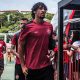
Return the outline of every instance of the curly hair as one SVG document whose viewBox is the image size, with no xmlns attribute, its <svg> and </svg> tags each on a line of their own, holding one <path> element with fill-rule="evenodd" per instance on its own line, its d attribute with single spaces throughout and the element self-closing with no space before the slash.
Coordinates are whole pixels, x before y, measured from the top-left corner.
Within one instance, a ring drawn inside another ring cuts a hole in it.
<svg viewBox="0 0 80 80">
<path fill-rule="evenodd" d="M 43 10 L 47 10 L 47 6 L 42 2 L 37 2 L 39 3 L 34 4 L 31 10 L 32 10 L 31 13 L 33 20 L 35 18 L 35 14 L 34 11 L 35 11 L 40 7 L 45 9 Z"/>
</svg>

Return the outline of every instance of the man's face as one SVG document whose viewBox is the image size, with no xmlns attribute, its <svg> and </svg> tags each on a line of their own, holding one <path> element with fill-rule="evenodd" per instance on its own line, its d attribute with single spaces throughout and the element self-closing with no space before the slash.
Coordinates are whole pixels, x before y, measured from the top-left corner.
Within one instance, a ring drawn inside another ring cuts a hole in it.
<svg viewBox="0 0 80 80">
<path fill-rule="evenodd" d="M 39 7 L 35 12 L 35 17 L 41 18 L 41 19 L 45 18 L 46 9 L 45 11 L 44 7 Z"/>
<path fill-rule="evenodd" d="M 20 20 L 20 27 L 21 29 L 23 25 L 27 23 L 27 20 Z"/>
</svg>

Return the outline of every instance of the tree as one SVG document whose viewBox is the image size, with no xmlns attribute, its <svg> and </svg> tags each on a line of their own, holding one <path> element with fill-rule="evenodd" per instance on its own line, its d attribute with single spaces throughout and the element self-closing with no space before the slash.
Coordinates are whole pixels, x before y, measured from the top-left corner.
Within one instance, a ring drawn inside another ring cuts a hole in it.
<svg viewBox="0 0 80 80">
<path fill-rule="evenodd" d="M 0 32 L 8 32 L 9 29 L 11 32 L 15 32 L 15 31 L 19 30 L 18 24 L 19 26 L 19 20 L 24 17 L 29 19 L 30 21 L 32 19 L 31 14 L 31 12 L 26 12 L 25 14 L 18 12 L 5 12 L 2 14 L 0 14 L 0 29 L 1 27 Z M 45 21 L 46 20 L 50 22 L 54 14 L 48 13 L 47 13 L 45 17 Z"/>
<path fill-rule="evenodd" d="M 47 13 L 46 14 L 46 19 L 49 19 L 51 22 L 51 20 L 54 15 L 55 14 Z"/>
</svg>

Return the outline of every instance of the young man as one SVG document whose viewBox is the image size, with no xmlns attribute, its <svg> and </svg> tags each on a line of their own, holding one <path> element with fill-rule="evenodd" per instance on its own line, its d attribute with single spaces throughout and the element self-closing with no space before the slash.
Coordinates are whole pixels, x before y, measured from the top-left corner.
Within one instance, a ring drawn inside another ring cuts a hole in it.
<svg viewBox="0 0 80 80">
<path fill-rule="evenodd" d="M 0 41 L 0 78 L 2 74 L 4 69 L 4 55 L 3 54 L 5 53 L 6 49 L 6 44 L 1 38 Z"/>
<path fill-rule="evenodd" d="M 20 62 L 18 52 L 17 54 L 18 46 L 18 40 L 20 32 L 16 33 L 13 37 L 12 40 L 11 44 L 12 42 L 11 48 L 12 46 L 12 50 L 11 50 L 14 55 L 16 55 L 16 59 L 15 70 L 15 80 L 25 80 L 25 77 L 22 71 Z M 27 24 L 28 20 L 27 18 L 22 18 L 20 21 L 20 26 L 18 26 L 22 29 L 23 29 L 22 26 L 26 24 Z M 16 47 L 16 52 L 15 50 Z"/>
<path fill-rule="evenodd" d="M 49 40 L 50 36 L 52 39 L 53 28 L 51 24 L 43 20 L 45 18 L 45 14 L 47 10 L 47 8 L 45 4 L 41 2 L 39 2 L 35 4 L 32 8 L 32 15 L 33 19 L 31 23 L 26 25 L 25 29 L 22 30 L 19 37 L 19 41 L 18 41 L 19 43 L 18 50 L 21 63 L 22 70 L 23 72 L 26 76 L 27 80 L 53 80 L 53 68 L 49 59 L 48 57 L 47 59 L 48 50 Z M 24 57 L 25 55 L 25 59 Z"/>
</svg>

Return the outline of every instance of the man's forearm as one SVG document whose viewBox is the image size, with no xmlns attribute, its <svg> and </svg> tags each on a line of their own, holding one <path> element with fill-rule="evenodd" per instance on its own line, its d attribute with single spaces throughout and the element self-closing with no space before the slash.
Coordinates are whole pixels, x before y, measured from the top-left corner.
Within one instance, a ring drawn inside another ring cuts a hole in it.
<svg viewBox="0 0 80 80">
<path fill-rule="evenodd" d="M 24 43 L 19 43 L 18 47 L 18 51 L 21 64 L 22 68 L 25 64 L 24 55 Z"/>
<path fill-rule="evenodd" d="M 25 64 L 24 56 L 20 53 L 19 56 L 21 64 L 21 66 L 24 66 Z"/>
</svg>

